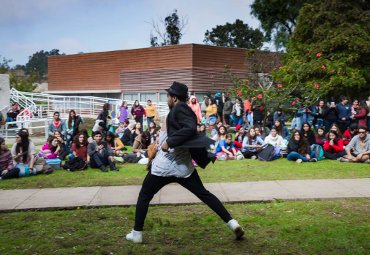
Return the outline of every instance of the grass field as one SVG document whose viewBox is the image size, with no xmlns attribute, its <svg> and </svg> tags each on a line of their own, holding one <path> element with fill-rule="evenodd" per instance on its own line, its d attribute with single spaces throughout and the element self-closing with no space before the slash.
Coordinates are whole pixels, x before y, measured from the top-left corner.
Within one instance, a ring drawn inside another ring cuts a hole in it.
<svg viewBox="0 0 370 255">
<path fill-rule="evenodd" d="M 204 205 L 178 206 L 155 206 L 150 208 L 144 234 L 144 244 L 132 244 L 124 239 L 125 234 L 131 229 L 134 219 L 134 207 L 120 208 L 86 209 L 80 210 L 2 213 L 0 219 L 0 254 L 158 254 L 352 254 L 369 254 L 370 248 L 370 199 L 347 199 L 343 200 L 280 202 L 263 204 L 231 204 L 225 205 L 246 230 L 246 239 L 239 241 L 234 241 L 232 233 L 218 217 Z"/>
<path fill-rule="evenodd" d="M 343 178 L 361 178 L 370 177 L 370 164 L 341 163 L 336 161 L 325 160 L 315 163 L 306 163 L 298 164 L 294 162 L 290 162 L 285 159 L 281 159 L 271 162 L 263 162 L 256 160 L 226 161 L 217 161 L 214 165 L 210 164 L 205 170 L 198 169 L 201 177 L 204 182 L 239 182 L 248 181 L 271 180 L 308 179 Z M 0 189 L 33 188 L 72 187 L 85 186 L 106 186 L 129 185 L 141 185 L 143 179 L 147 172 L 144 165 L 132 164 L 126 164 L 122 165 L 118 165 L 121 171 L 115 172 L 102 173 L 99 169 L 89 169 L 79 172 L 70 172 L 63 170 L 58 170 L 49 175 L 41 175 L 23 178 L 0 181 Z"/>
</svg>

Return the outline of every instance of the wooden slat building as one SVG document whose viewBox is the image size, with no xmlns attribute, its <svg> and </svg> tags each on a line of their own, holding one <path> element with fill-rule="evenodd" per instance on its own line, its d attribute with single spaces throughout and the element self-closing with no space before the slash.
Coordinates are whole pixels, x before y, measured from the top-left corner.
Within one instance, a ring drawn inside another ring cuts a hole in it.
<svg viewBox="0 0 370 255">
<path fill-rule="evenodd" d="M 242 78 L 247 77 L 248 73 L 255 72 L 269 73 L 275 68 L 281 66 L 281 56 L 277 53 L 262 51 L 250 51 L 239 48 L 231 48 L 192 44 L 185 44 L 172 46 L 103 52 L 56 56 L 48 57 L 48 71 L 49 93 L 60 94 L 93 95 L 120 98 L 131 100 L 136 99 L 143 101 L 148 99 L 164 101 L 166 96 L 164 89 L 169 87 L 174 80 L 185 83 L 189 86 L 189 90 L 199 96 L 208 92 L 214 92 L 221 91 L 231 85 L 230 79 L 225 76 L 225 66 L 229 67 L 232 73 Z"/>
</svg>

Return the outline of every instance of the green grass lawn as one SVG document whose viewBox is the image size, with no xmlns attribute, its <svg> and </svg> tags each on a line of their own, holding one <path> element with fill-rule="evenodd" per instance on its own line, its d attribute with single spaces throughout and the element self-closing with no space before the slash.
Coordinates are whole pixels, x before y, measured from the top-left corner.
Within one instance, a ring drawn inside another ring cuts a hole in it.
<svg viewBox="0 0 370 255">
<path fill-rule="evenodd" d="M 361 178 L 370 177 L 370 164 L 341 163 L 336 161 L 325 160 L 315 163 L 304 163 L 298 164 L 294 162 L 290 162 L 285 159 L 281 159 L 271 162 L 263 162 L 256 160 L 226 161 L 218 161 L 214 165 L 210 164 L 205 170 L 199 168 L 198 170 L 203 181 L 208 183 L 213 182 L 238 182 L 249 181 L 272 180 L 307 179 L 342 178 Z M 118 165 L 120 172 L 113 172 L 103 173 L 98 169 L 89 169 L 79 172 L 70 172 L 63 170 L 57 170 L 53 173 L 49 175 L 43 175 L 0 181 L 0 189 L 33 188 L 72 187 L 85 186 L 106 186 L 129 185 L 141 185 L 143 179 L 147 172 L 144 165 L 131 164 Z"/>
<path fill-rule="evenodd" d="M 265 203 L 253 204 L 231 204 L 225 205 L 246 230 L 246 239 L 239 241 L 234 241 L 232 233 L 218 217 L 204 205 L 174 206 L 154 206 L 149 209 L 144 235 L 144 244 L 133 244 L 124 239 L 125 234 L 131 229 L 134 221 L 134 207 L 89 209 L 60 211 L 22 212 L 2 213 L 0 219 L 0 254 L 147 254 L 332 254 L 369 254 L 370 246 L 370 199 L 347 199 L 345 200 L 306 201 Z"/>
</svg>

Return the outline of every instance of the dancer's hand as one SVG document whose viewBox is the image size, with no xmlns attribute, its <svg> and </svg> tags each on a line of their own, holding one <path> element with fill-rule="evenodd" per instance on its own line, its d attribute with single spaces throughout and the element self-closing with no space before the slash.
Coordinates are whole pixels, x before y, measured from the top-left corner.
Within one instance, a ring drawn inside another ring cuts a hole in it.
<svg viewBox="0 0 370 255">
<path fill-rule="evenodd" d="M 162 151 L 167 152 L 168 152 L 169 148 L 168 144 L 166 143 L 168 142 L 164 142 L 162 145 Z"/>
</svg>

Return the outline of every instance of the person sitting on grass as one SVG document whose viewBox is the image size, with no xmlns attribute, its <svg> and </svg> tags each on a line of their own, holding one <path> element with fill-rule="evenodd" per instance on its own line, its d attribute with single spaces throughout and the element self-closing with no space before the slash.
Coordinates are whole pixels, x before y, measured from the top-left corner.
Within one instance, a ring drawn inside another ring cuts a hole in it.
<svg viewBox="0 0 370 255">
<path fill-rule="evenodd" d="M 198 134 L 205 136 L 206 136 L 206 128 L 205 124 L 199 123 L 197 125 L 197 130 Z"/>
<path fill-rule="evenodd" d="M 108 146 L 112 149 L 113 153 L 115 153 L 115 151 L 122 150 L 126 149 L 125 148 L 124 145 L 120 139 L 113 133 L 112 132 L 108 132 L 106 135 L 106 136 L 105 140 Z"/>
<path fill-rule="evenodd" d="M 74 157 L 77 157 L 81 159 L 87 163 L 88 165 L 90 161 L 90 158 L 88 152 L 88 143 L 86 134 L 82 132 L 79 132 L 74 138 L 74 140 L 72 144 L 72 153 Z"/>
<path fill-rule="evenodd" d="M 250 128 L 246 136 L 244 137 L 242 145 L 242 150 L 241 150 L 244 157 L 247 158 L 256 159 L 258 154 L 262 148 L 263 145 L 265 144 L 262 138 L 256 134 L 255 129 L 256 128 Z"/>
<path fill-rule="evenodd" d="M 214 141 L 219 142 L 226 139 L 227 131 L 227 130 L 225 126 L 221 125 L 218 129 L 218 133 L 214 136 L 212 138 Z"/>
<path fill-rule="evenodd" d="M 290 133 L 287 127 L 283 125 L 283 123 L 278 119 L 274 121 L 274 126 L 279 136 L 280 136 L 287 141 L 290 139 Z"/>
<path fill-rule="evenodd" d="M 53 159 L 58 158 L 58 153 L 61 149 L 58 139 L 55 136 L 51 135 L 48 138 L 46 143 L 42 146 L 41 150 L 38 154 L 39 157 L 43 157 L 45 159 Z"/>
<path fill-rule="evenodd" d="M 134 144 L 135 139 L 137 136 L 142 134 L 143 130 L 142 131 L 142 126 L 140 122 L 136 122 L 134 127 L 131 131 L 131 144 Z"/>
<path fill-rule="evenodd" d="M 235 148 L 233 141 L 232 143 L 232 138 L 231 134 L 226 134 L 225 139 L 222 139 L 218 144 L 215 151 L 216 156 L 218 160 L 224 160 L 231 159 L 235 159 L 236 153 L 237 152 Z"/>
<path fill-rule="evenodd" d="M 342 138 L 343 136 L 341 131 L 339 127 L 336 123 L 334 123 L 330 126 L 329 130 L 336 131 L 338 135 L 338 137 Z"/>
<path fill-rule="evenodd" d="M 327 139 L 327 137 L 325 135 L 325 127 L 318 127 L 316 132 L 315 139 L 315 143 L 321 146 L 323 146 L 325 142 Z"/>
<path fill-rule="evenodd" d="M 294 131 L 292 136 L 290 140 L 289 141 L 287 148 L 287 154 L 288 152 L 287 159 L 290 161 L 296 161 L 297 163 L 306 162 L 317 162 L 317 159 L 311 157 L 311 151 L 310 146 L 306 139 L 303 136 L 300 131 Z"/>
<path fill-rule="evenodd" d="M 120 127 L 116 129 L 116 134 L 118 129 L 123 130 L 122 132 L 118 131 L 118 135 L 119 135 L 122 142 L 125 146 L 130 146 L 132 145 L 131 138 L 131 133 L 132 129 L 133 128 L 129 127 L 133 125 L 130 125 L 129 120 L 127 120 L 122 124 L 120 124 Z"/>
<path fill-rule="evenodd" d="M 213 126 L 210 133 L 210 136 L 213 140 L 213 137 L 217 137 L 219 130 L 219 128 L 223 125 L 221 121 L 220 121 L 218 122 L 217 122 L 215 126 Z"/>
<path fill-rule="evenodd" d="M 102 141 L 102 134 L 100 131 L 96 131 L 93 135 L 93 140 L 92 142 L 88 144 L 88 154 L 90 158 L 90 166 L 93 168 L 100 168 L 102 172 L 107 172 L 107 170 L 106 166 L 110 165 L 109 166 L 111 171 L 118 171 L 118 168 L 115 166 L 113 156 L 113 152 L 106 142 Z"/>
<path fill-rule="evenodd" d="M 150 134 L 150 139 L 152 144 L 154 141 L 154 136 L 156 135 L 158 128 L 157 130 L 157 125 L 156 123 L 152 121 L 152 122 L 149 123 L 148 130 Z"/>
<path fill-rule="evenodd" d="M 354 136 L 350 142 L 345 148 L 346 155 L 338 159 L 339 161 L 344 162 L 358 162 L 360 163 L 365 162 L 369 163 L 370 162 L 369 158 L 370 152 L 370 136 L 366 127 L 362 126 L 359 126 L 358 131 L 358 135 Z"/>
<path fill-rule="evenodd" d="M 148 131 L 144 131 L 144 132 L 136 137 L 134 143 L 132 147 L 132 151 L 135 153 L 139 152 L 143 154 L 146 154 L 147 149 L 150 144 L 151 144 L 150 139 L 150 134 Z"/>
<path fill-rule="evenodd" d="M 236 127 L 236 132 L 234 140 L 234 143 L 235 147 L 239 150 L 241 150 L 242 146 L 243 140 L 247 133 L 246 132 L 244 127 L 240 125 Z"/>
<path fill-rule="evenodd" d="M 283 137 L 279 135 L 277 129 L 274 127 L 272 127 L 270 131 L 270 134 L 266 137 L 264 141 L 266 144 L 270 144 L 274 146 L 275 148 L 279 148 L 281 153 L 282 154 L 286 154 L 284 153 L 286 150 L 287 146 L 287 142 Z"/>
<path fill-rule="evenodd" d="M 267 134 L 269 130 L 268 129 L 269 128 L 266 128 L 267 130 L 265 132 L 264 127 L 263 129 L 260 125 L 256 125 L 254 128 L 254 130 L 256 134 L 256 136 L 260 137 L 263 141 L 264 140 L 266 136 L 266 132 Z"/>
<path fill-rule="evenodd" d="M 302 134 L 305 139 L 306 139 L 309 144 L 310 145 L 315 144 L 316 140 L 315 134 L 314 133 L 311 128 L 311 125 L 307 122 L 305 122 L 302 126 Z"/>
<path fill-rule="evenodd" d="M 324 151 L 324 154 L 325 158 L 333 160 L 335 160 L 346 155 L 346 154 L 343 148 L 343 141 L 342 139 L 338 137 L 338 135 L 336 131 L 329 131 L 328 136 L 327 134 L 328 138 L 325 142 L 323 147 Z"/>
<path fill-rule="evenodd" d="M 59 159 L 64 160 L 66 156 L 70 153 L 70 147 L 67 146 L 65 141 L 62 135 L 59 131 L 55 131 L 53 135 L 54 135 L 55 138 L 57 138 L 60 149 L 58 152 L 58 158 L 61 158 Z"/>
<path fill-rule="evenodd" d="M 347 128 L 343 134 L 343 142 L 344 146 L 347 146 L 351 140 L 356 134 L 357 136 L 358 131 L 358 127 L 357 123 L 352 123 L 348 129 Z"/>
<path fill-rule="evenodd" d="M 13 144 L 11 151 L 13 158 L 13 165 L 15 165 L 15 167 L 20 169 L 19 175 L 20 177 L 28 175 L 31 173 L 36 173 L 36 169 L 34 169 L 35 158 L 36 154 L 35 150 L 35 146 L 32 141 L 29 140 L 29 135 L 27 132 L 23 131 L 19 131 L 16 135 L 15 140 L 15 144 Z"/>
<path fill-rule="evenodd" d="M 55 131 L 60 131 L 62 135 L 65 135 L 66 130 L 66 126 L 63 120 L 60 119 L 60 113 L 56 111 L 53 115 L 53 119 L 50 123 L 48 129 L 48 134 L 52 136 Z"/>
<path fill-rule="evenodd" d="M 4 138 L 0 137 L 0 180 L 3 179 L 17 178 L 19 175 L 19 168 L 15 168 L 13 164 L 13 160 L 11 152 L 7 147 Z"/>
</svg>

